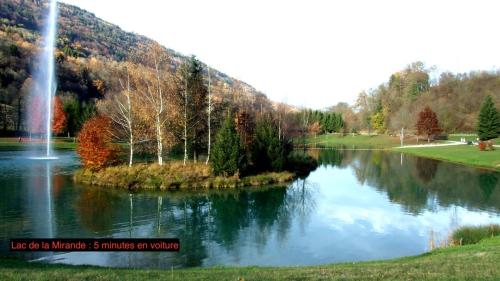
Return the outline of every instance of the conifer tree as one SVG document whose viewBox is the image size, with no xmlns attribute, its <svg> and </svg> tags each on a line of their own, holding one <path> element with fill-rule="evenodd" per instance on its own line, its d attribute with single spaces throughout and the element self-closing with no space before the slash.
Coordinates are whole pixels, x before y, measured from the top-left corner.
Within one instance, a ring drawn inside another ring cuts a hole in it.
<svg viewBox="0 0 500 281">
<path fill-rule="evenodd" d="M 229 113 L 223 125 L 219 130 L 216 137 L 211 156 L 213 171 L 215 175 L 232 175 L 245 172 L 247 161 L 245 149 L 241 142 L 240 137 L 236 130 L 234 122 Z"/>
<path fill-rule="evenodd" d="M 279 171 L 283 169 L 285 162 L 285 153 L 283 140 L 279 140 L 278 131 L 270 118 L 263 117 L 256 123 L 254 142 L 252 153 L 252 158 L 256 171 Z"/>
<path fill-rule="evenodd" d="M 488 95 L 485 100 L 482 106 L 479 114 L 478 127 L 478 135 L 480 140 L 489 140 L 498 137 L 500 134 L 500 116 L 495 106 L 492 98 Z"/>
</svg>

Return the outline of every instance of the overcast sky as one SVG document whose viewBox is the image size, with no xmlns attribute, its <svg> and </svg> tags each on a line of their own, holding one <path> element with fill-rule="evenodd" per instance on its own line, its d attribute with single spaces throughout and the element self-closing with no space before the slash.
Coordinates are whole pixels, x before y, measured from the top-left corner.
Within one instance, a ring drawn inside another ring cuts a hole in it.
<svg viewBox="0 0 500 281">
<path fill-rule="evenodd" d="M 451 1 L 420 0 L 416 1 L 377 1 L 371 0 L 327 1 L 215 0 L 181 0 L 177 1 L 155 0 L 61 0 L 92 12 L 102 19 L 118 25 L 125 30 L 145 35 L 172 49 L 187 55 L 194 54 L 201 60 L 215 68 L 250 84 L 266 94 L 273 100 L 316 108 L 322 108 L 343 101 L 353 103 L 360 91 L 376 87 L 387 80 L 393 72 L 403 69 L 407 64 L 419 60 L 430 66 L 438 66 L 437 71 L 468 72 L 472 70 L 496 70 L 500 61 L 500 45 L 499 24 L 500 1 L 491 0 Z"/>
</svg>

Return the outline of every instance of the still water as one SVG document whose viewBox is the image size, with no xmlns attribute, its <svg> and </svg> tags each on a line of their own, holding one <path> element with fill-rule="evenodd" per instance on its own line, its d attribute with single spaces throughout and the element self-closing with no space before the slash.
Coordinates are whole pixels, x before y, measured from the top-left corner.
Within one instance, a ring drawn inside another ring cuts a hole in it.
<svg viewBox="0 0 500 281">
<path fill-rule="evenodd" d="M 176 237 L 180 239 L 182 250 L 178 253 L 139 252 L 84 252 L 26 253 L 21 256 L 29 260 L 39 259 L 51 262 L 127 267 L 157 267 L 161 268 L 224 265 L 305 265 L 392 258 L 423 253 L 428 250 L 430 232 L 438 239 L 445 237 L 457 226 L 500 223 L 500 173 L 472 168 L 433 160 L 380 151 L 323 150 L 308 152 L 320 162 L 320 166 L 308 176 L 283 187 L 266 187 L 225 191 L 195 192 L 150 192 L 130 193 L 124 190 L 113 190 L 75 184 L 72 180 L 72 172 L 80 166 L 73 152 L 59 152 L 60 159 L 51 162 L 28 160 L 19 152 L 0 152 L 0 255 L 20 255 L 8 252 L 8 240 L 12 238 L 31 237 L 35 238 L 108 237 L 122 238 L 155 237 Z"/>
</svg>

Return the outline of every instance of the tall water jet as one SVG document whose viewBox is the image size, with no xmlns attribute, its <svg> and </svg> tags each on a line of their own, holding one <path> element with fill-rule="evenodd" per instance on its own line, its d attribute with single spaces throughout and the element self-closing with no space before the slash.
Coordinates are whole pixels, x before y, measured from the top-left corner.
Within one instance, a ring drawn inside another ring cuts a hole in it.
<svg viewBox="0 0 500 281">
<path fill-rule="evenodd" d="M 30 95 L 30 99 L 29 103 L 30 107 L 29 113 L 30 113 L 29 123 L 30 137 L 32 133 L 39 134 L 42 139 L 45 134 L 45 156 L 41 158 L 52 158 L 52 149 L 51 145 L 52 133 L 53 100 L 56 90 L 54 53 L 56 45 L 57 13 L 57 0 L 49 0 L 49 12 L 42 32 L 41 49 L 37 67 L 34 72 L 34 84 Z"/>
</svg>

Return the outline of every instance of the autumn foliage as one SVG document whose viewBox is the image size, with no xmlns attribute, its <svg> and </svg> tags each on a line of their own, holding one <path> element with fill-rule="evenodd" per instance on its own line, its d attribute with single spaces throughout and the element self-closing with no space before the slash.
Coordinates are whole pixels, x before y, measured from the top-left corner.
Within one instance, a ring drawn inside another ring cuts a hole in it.
<svg viewBox="0 0 500 281">
<path fill-rule="evenodd" d="M 66 125 L 66 113 L 65 113 L 63 108 L 63 104 L 60 98 L 61 97 L 56 96 L 54 99 L 53 110 L 53 114 L 52 129 L 53 133 L 58 134 L 62 133 Z"/>
<path fill-rule="evenodd" d="M 428 140 L 429 142 L 431 137 L 432 136 L 438 134 L 443 131 L 442 130 L 439 125 L 436 113 L 433 111 L 427 106 L 419 113 L 419 117 L 416 126 L 418 136 L 419 135 L 426 135 Z"/>
<path fill-rule="evenodd" d="M 95 116 L 85 122 L 78 136 L 77 152 L 81 158 L 82 163 L 84 167 L 93 170 L 97 170 L 105 166 L 112 164 L 116 159 L 118 149 L 112 142 L 111 125 L 111 121 L 108 117 L 102 116 Z"/>
<path fill-rule="evenodd" d="M 32 98 L 29 106 L 30 128 L 31 133 L 38 134 L 45 133 L 46 125 L 45 109 L 46 103 L 39 97 L 41 96 L 37 95 Z M 53 107 L 52 132 L 56 134 L 62 133 L 65 128 L 67 119 L 66 115 L 62 101 L 57 95 L 53 100 Z"/>
</svg>

